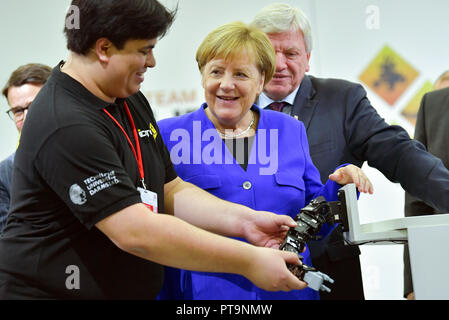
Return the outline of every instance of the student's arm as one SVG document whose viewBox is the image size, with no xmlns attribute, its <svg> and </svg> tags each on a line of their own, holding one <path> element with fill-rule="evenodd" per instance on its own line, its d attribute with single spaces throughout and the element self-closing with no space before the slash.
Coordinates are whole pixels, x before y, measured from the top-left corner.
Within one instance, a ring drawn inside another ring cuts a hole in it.
<svg viewBox="0 0 449 320">
<path fill-rule="evenodd" d="M 100 221 L 96 226 L 120 248 L 125 251 L 145 259 L 169 266 L 197 271 L 235 273 L 244 276 L 262 289 L 273 291 L 286 291 L 305 288 L 306 284 L 300 281 L 287 269 L 286 264 L 300 264 L 299 259 L 295 254 L 268 248 L 256 247 L 246 243 L 214 234 L 196 227 L 178 218 L 169 215 L 153 213 L 142 204 L 137 204 L 128 207 Z"/>
<path fill-rule="evenodd" d="M 164 204 L 166 213 L 173 214 L 179 218 L 203 229 L 226 236 L 239 237 L 243 237 L 255 245 L 277 248 L 282 242 L 285 237 L 289 227 L 295 227 L 296 223 L 289 216 L 281 215 L 263 211 L 255 211 L 245 206 L 222 200 L 199 188 L 178 178 L 165 185 L 165 200 Z"/>
</svg>

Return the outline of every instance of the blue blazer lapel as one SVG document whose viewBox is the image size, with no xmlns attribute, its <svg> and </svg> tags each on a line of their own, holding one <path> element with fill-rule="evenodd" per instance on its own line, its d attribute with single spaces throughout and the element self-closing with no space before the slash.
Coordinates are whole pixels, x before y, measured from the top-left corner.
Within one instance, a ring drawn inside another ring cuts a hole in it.
<svg viewBox="0 0 449 320">
<path fill-rule="evenodd" d="M 307 129 L 313 116 L 316 106 L 319 100 L 315 98 L 315 91 L 312 85 L 310 77 L 305 75 L 298 92 L 293 106 L 292 112 L 292 116 L 302 121 Z"/>
</svg>

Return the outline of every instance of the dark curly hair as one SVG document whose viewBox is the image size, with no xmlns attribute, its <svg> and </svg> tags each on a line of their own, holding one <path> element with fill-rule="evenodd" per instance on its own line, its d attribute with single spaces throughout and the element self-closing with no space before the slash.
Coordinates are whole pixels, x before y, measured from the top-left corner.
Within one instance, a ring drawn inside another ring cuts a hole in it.
<svg viewBox="0 0 449 320">
<path fill-rule="evenodd" d="M 123 48 L 127 40 L 136 39 L 151 39 L 163 37 L 170 27 L 175 18 L 176 10 L 170 11 L 156 0 L 72 0 L 71 8 L 76 8 L 79 13 L 79 28 L 75 28 L 65 25 L 64 30 L 67 40 L 67 48 L 71 51 L 80 54 L 85 55 L 93 46 L 98 39 L 104 37 L 109 39 L 119 50 Z M 66 16 L 66 22 L 73 16 L 70 10 Z"/>
</svg>

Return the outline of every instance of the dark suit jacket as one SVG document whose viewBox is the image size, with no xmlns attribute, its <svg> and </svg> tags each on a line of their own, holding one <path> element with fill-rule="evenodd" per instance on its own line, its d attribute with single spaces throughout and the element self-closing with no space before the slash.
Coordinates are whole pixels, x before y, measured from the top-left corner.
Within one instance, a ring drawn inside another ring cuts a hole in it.
<svg viewBox="0 0 449 320">
<path fill-rule="evenodd" d="M 401 126 L 390 126 L 379 115 L 366 96 L 366 92 L 361 85 L 338 79 L 322 79 L 311 76 L 305 76 L 296 97 L 291 113 L 303 122 L 306 127 L 312 160 L 320 172 L 322 181 L 327 181 L 328 177 L 340 164 L 351 163 L 361 167 L 366 160 L 370 166 L 379 169 L 391 182 L 399 182 L 404 189 L 412 194 L 445 211 L 449 211 L 449 172 L 440 160 L 426 152 L 425 147 L 419 142 L 411 139 L 406 131 Z M 363 293 L 358 248 L 344 246 L 342 236 L 334 233 L 326 239 L 309 242 L 314 266 L 327 273 L 336 280 L 329 298 L 344 299 L 363 299 Z M 378 204 L 383 208 L 389 204 Z"/>
<path fill-rule="evenodd" d="M 0 232 L 2 231 L 6 223 L 7 214 L 8 214 L 10 206 L 10 193 L 12 174 L 14 159 L 14 153 L 12 155 L 5 159 L 0 163 Z"/>
<path fill-rule="evenodd" d="M 444 165 L 449 168 L 449 99 L 449 88 L 428 93 L 423 97 L 418 114 L 415 130 L 415 139 L 423 143 L 429 152 L 442 160 Z M 414 197 L 408 193 L 405 194 L 405 216 L 411 216 L 432 214 L 439 213 L 448 213 L 449 210 L 439 210 Z M 404 251 L 404 297 L 414 290 L 413 289 L 411 274 L 408 248 L 406 247 Z"/>
<path fill-rule="evenodd" d="M 307 130 L 311 156 L 321 175 L 323 181 L 328 180 L 328 175 L 334 171 L 337 166 L 343 163 L 350 163 L 360 166 L 366 161 L 371 166 L 383 173 L 390 181 L 400 183 L 403 189 L 442 211 L 449 212 L 449 172 L 445 167 L 441 160 L 427 152 L 423 144 L 410 138 L 407 132 L 400 126 L 389 126 L 372 106 L 366 96 L 366 92 L 361 85 L 342 80 L 332 79 L 320 79 L 309 76 L 305 76 L 297 95 L 292 112 L 304 123 Z"/>
</svg>

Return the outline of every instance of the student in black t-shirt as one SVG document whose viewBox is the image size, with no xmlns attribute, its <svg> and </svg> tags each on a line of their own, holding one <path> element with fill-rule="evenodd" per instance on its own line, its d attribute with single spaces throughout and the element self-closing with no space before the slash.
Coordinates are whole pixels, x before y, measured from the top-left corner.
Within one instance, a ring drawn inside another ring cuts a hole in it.
<svg viewBox="0 0 449 320">
<path fill-rule="evenodd" d="M 65 32 L 68 40 L 69 58 L 54 69 L 51 77 L 36 98 L 25 124 L 17 153 L 14 171 L 11 210 L 3 236 L 0 240 L 0 298 L 113 299 L 153 299 L 160 289 L 163 276 L 161 264 L 200 271 L 236 273 L 243 275 L 262 288 L 274 291 L 300 289 L 307 286 L 288 271 L 286 263 L 299 264 L 296 254 L 276 250 L 288 228 L 295 225 L 291 218 L 266 212 L 257 212 L 246 207 L 220 200 L 177 177 L 147 101 L 139 91 L 146 69 L 155 66 L 153 49 L 158 39 L 166 32 L 174 18 L 174 12 L 170 12 L 155 0 L 73 0 L 71 9 L 79 12 L 80 24 L 66 24 Z M 258 247 L 214 234 L 243 237 Z"/>
</svg>

